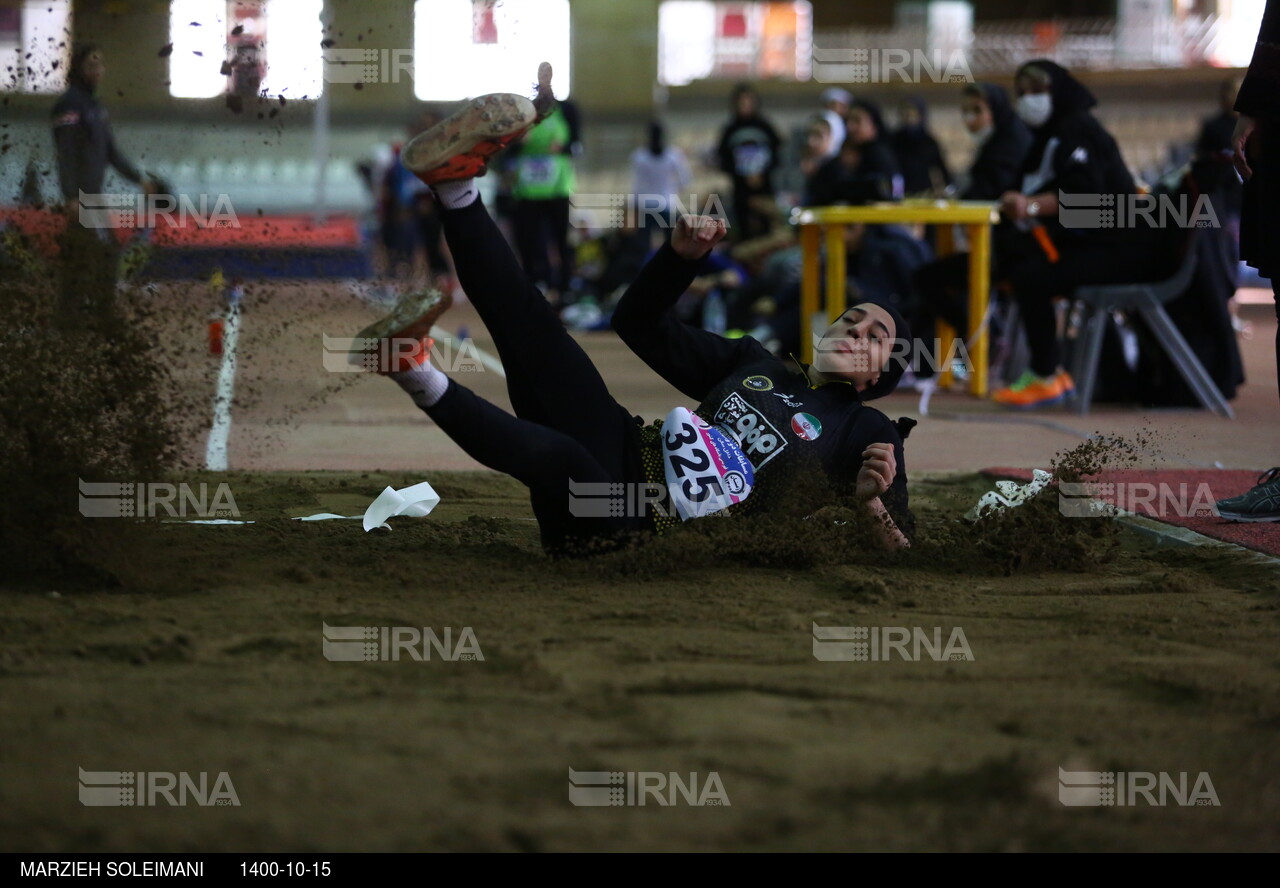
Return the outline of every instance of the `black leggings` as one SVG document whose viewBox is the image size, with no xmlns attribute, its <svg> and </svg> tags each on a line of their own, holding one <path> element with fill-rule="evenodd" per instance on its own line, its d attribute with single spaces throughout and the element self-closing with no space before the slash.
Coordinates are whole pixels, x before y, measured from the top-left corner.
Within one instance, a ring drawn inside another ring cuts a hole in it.
<svg viewBox="0 0 1280 888">
<path fill-rule="evenodd" d="M 569 481 L 608 483 L 643 481 L 636 420 L 614 400 L 590 359 L 565 329 L 541 293 L 526 276 L 480 199 L 466 208 L 440 211 L 459 281 L 493 339 L 507 377 L 508 394 L 516 416 L 512 416 L 453 380 L 438 403 L 425 411 L 468 455 L 487 467 L 512 476 L 528 487 L 544 546 L 549 552 L 570 554 L 620 540 L 647 529 L 647 519 L 573 517 L 570 512 Z"/>
<path fill-rule="evenodd" d="M 1041 249 L 1028 250 L 1015 258 L 999 257 L 999 275 L 1010 284 L 1019 307 L 1028 342 L 1031 368 L 1040 377 L 1052 376 L 1062 362 L 1053 298 L 1057 296 L 1069 297 L 1080 286 L 1137 283 L 1159 280 L 1169 275 L 1168 259 L 1161 249 L 1161 234 L 1158 230 L 1129 229 L 1110 232 L 1108 239 L 1081 244 L 1059 245 L 1060 258 L 1052 263 Z"/>
</svg>

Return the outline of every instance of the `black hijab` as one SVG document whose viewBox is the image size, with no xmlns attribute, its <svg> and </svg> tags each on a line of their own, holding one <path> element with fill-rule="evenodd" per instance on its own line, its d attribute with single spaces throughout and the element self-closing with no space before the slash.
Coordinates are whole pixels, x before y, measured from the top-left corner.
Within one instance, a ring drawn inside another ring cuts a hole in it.
<svg viewBox="0 0 1280 888">
<path fill-rule="evenodd" d="M 990 111 L 992 117 L 994 132 L 999 133 L 1007 130 L 1011 127 L 1025 126 L 1018 117 L 1007 92 L 1001 85 L 986 82 L 979 82 L 974 85 Z"/>
<path fill-rule="evenodd" d="M 1053 107 L 1051 117 L 1039 129 L 1044 130 L 1060 117 L 1088 110 L 1097 105 L 1097 100 L 1090 90 L 1074 77 L 1063 67 L 1048 59 L 1037 59 L 1025 63 L 1018 68 L 1017 76 L 1022 74 L 1029 68 L 1033 67 L 1044 71 L 1050 79 L 1050 92 Z"/>
<path fill-rule="evenodd" d="M 885 125 L 882 111 L 878 103 L 868 99 L 858 99 L 851 103 L 850 110 L 857 108 L 862 110 L 870 116 L 877 130 L 876 142 L 884 142 L 888 135 Z"/>
<path fill-rule="evenodd" d="M 997 84 L 981 82 L 966 88 L 964 92 L 969 95 L 977 94 L 990 110 L 993 130 L 991 135 L 980 147 L 969 172 L 969 183 L 961 196 L 964 200 L 995 200 L 1007 190 L 1019 190 L 1021 178 L 1019 174 L 1033 140 L 1031 131 L 1017 114 L 1005 89 Z"/>
<path fill-rule="evenodd" d="M 87 82 L 84 75 L 83 68 L 90 55 L 100 50 L 99 45 L 92 43 L 82 43 L 74 46 L 67 74 L 69 83 L 79 87 L 91 93 L 96 90 Z"/>
</svg>

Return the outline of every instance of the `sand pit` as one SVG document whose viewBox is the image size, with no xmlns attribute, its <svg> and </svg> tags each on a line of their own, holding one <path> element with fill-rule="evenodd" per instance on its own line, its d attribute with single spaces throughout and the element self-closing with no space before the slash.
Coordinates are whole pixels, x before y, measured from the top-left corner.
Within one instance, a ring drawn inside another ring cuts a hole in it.
<svg viewBox="0 0 1280 888">
<path fill-rule="evenodd" d="M 247 293 L 231 455 L 231 473 L 174 469 L 172 481 L 230 489 L 243 526 L 111 521 L 110 545 L 92 550 L 98 574 L 7 580 L 0 666 L 7 752 L 0 764 L 0 847 L 12 851 L 686 850 L 1276 850 L 1280 803 L 1276 772 L 1278 573 L 1234 552 L 1159 546 L 1108 521 L 1064 520 L 1048 501 L 984 530 L 957 521 L 992 483 L 967 472 L 913 472 L 911 491 L 922 534 L 913 552 L 885 556 L 828 519 L 772 524 L 708 522 L 640 549 L 580 562 L 551 562 L 541 553 L 523 488 L 490 472 L 472 472 L 435 429 L 380 381 L 323 370 L 320 334 L 356 330 L 371 312 L 337 288 L 296 287 Z M 78 770 L 227 774 L 239 805 L 87 807 L 77 797 Z M 217 364 L 204 353 L 204 320 L 217 298 L 199 287 L 157 290 L 159 337 L 178 388 L 206 409 Z M 1185 776 L 1187 794 L 1206 774 L 1219 805 L 1180 804 L 1173 794 L 1084 808 L 1062 805 L 1058 770 Z M 815 656 L 814 625 L 963 637 L 969 657 L 826 661 Z M 382 488 L 434 483 L 443 501 L 428 519 L 393 519 L 393 531 L 365 534 L 357 521 L 295 522 L 316 511 L 358 515 Z M 621 399 L 647 415 L 675 401 L 609 338 L 591 343 Z M 468 629 L 478 649 L 467 656 L 385 659 L 379 633 L 397 629 L 459 640 Z M 325 627 L 374 627 L 374 661 L 341 663 L 325 657 Z M 622 805 L 576 806 L 570 771 L 623 773 Z M 938 455 L 937 436 L 961 437 L 972 425 L 923 424 L 908 444 Z M 49 508 L 81 522 L 69 487 Z M 501 380 L 478 373 L 474 386 L 502 402 Z M 202 431 L 180 439 L 190 465 L 203 451 Z M 728 803 L 699 805 L 669 790 L 676 777 L 699 798 Z M 450 317 L 488 345 L 465 308 Z M 667 787 L 636 799 L 633 784 Z"/>
<path fill-rule="evenodd" d="M 418 476 L 326 473 L 230 475 L 244 526 L 137 525 L 146 538 L 123 589 L 8 588 L 1 707 L 7 727 L 0 820 L 5 850 L 623 850 L 627 849 L 1274 850 L 1280 798 L 1276 783 L 1276 571 L 1194 548 L 1159 549 L 1127 532 L 1103 533 L 1091 542 L 1105 557 L 1064 570 L 1025 564 L 1010 573 L 981 556 L 940 569 L 926 552 L 888 562 L 869 550 L 791 567 L 750 566 L 743 554 L 694 545 L 654 545 L 642 577 L 625 556 L 553 565 L 540 552 L 520 487 L 494 475 L 433 474 L 444 503 L 427 519 L 396 519 L 391 533 L 364 534 L 357 521 L 304 524 L 287 516 L 316 511 L 351 512 L 382 488 L 419 480 Z M 77 769 L 228 773 L 239 807 L 84 808 L 73 790 Z M 1059 769 L 1209 774 L 1220 806 L 1064 807 L 1057 798 Z M 321 653 L 324 626 L 471 628 L 484 660 L 416 660 L 332 663 Z M 962 629 L 971 660 L 822 662 L 812 652 L 813 625 Z M 717 776 L 730 805 L 657 804 L 578 808 L 569 802 L 569 770 Z M 919 480 L 914 491 L 923 530 L 938 529 L 977 497 L 987 482 L 961 476 Z"/>
</svg>

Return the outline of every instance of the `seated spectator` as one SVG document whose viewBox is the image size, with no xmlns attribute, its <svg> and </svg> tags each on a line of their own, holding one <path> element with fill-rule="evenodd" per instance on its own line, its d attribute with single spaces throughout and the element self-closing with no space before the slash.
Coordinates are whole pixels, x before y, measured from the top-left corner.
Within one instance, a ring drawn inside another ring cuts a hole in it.
<svg viewBox="0 0 1280 888">
<path fill-rule="evenodd" d="M 890 145 L 902 173 L 904 193 L 915 195 L 942 193 L 951 183 L 951 177 L 936 138 L 929 132 L 927 124 L 927 106 L 923 99 L 911 96 L 900 105 L 900 125 L 890 139 Z"/>
<path fill-rule="evenodd" d="M 819 168 L 839 150 L 840 145 L 833 145 L 831 124 L 826 117 L 820 115 L 809 119 L 805 132 L 805 147 L 799 163 L 799 169 L 804 181 L 804 193 L 803 202 L 808 205 L 812 181 Z"/>
<path fill-rule="evenodd" d="M 1209 195 L 1224 230 L 1232 235 L 1226 242 L 1234 248 L 1238 241 L 1243 192 L 1243 185 L 1233 166 L 1233 134 L 1239 115 L 1233 108 L 1240 85 L 1239 79 L 1233 76 L 1226 79 L 1219 87 L 1219 113 L 1203 121 L 1193 156 L 1193 174 L 1201 191 Z"/>
<path fill-rule="evenodd" d="M 821 96 L 824 109 L 820 116 L 828 123 L 830 142 L 826 152 L 828 157 L 835 155 L 847 136 L 845 120 L 853 100 L 853 95 L 843 88 L 832 87 L 823 91 Z"/>
<path fill-rule="evenodd" d="M 745 284 L 750 279 L 746 269 L 725 249 L 711 251 L 698 262 L 697 273 L 689 287 L 676 304 L 675 310 L 678 317 L 712 332 L 723 334 L 727 327 L 727 307 L 732 292 Z"/>
<path fill-rule="evenodd" d="M 1004 87 L 989 83 L 967 84 L 962 91 L 962 118 L 967 131 L 977 145 L 977 153 L 959 193 L 960 200 L 981 201 L 994 201 L 1006 192 L 1019 188 L 1023 162 L 1032 141 L 1031 132 L 1014 111 Z"/>
<path fill-rule="evenodd" d="M 883 120 L 878 106 L 866 99 L 855 101 L 847 119 L 848 134 L 839 154 L 826 162 L 817 171 L 811 184 L 811 205 L 856 205 L 880 201 L 900 199 L 903 193 L 901 172 L 886 139 Z"/>
<path fill-rule="evenodd" d="M 751 335 L 776 354 L 784 355 L 789 351 L 799 353 L 799 287 L 804 256 L 793 229 L 785 227 L 767 236 L 742 243 L 733 249 L 733 257 L 747 270 L 748 280 L 728 295 L 727 336 Z M 793 317 L 787 321 L 794 330 L 785 343 L 786 351 L 779 351 L 784 345 L 772 328 L 779 305 L 784 303 L 794 306 Z"/>
<path fill-rule="evenodd" d="M 1033 408 L 1060 402 L 1075 390 L 1073 380 L 1062 368 L 1053 298 L 1071 295 L 1079 286 L 1143 282 L 1161 279 L 1171 273 L 1168 241 L 1162 229 L 1143 225 L 1109 228 L 1064 226 L 1059 219 L 1058 194 L 1110 195 L 1117 204 L 1138 192 L 1115 141 L 1090 112 L 1097 99 L 1062 67 L 1048 60 L 1036 60 L 1019 67 L 1015 81 L 1018 114 L 1032 130 L 1033 142 L 1024 163 L 1021 189 L 1008 191 L 1000 200 L 1001 214 L 1014 225 L 1007 236 L 996 240 L 998 271 L 1018 302 L 1030 349 L 1030 369 L 1011 385 L 992 394 L 995 401 L 1011 407 Z"/>
</svg>

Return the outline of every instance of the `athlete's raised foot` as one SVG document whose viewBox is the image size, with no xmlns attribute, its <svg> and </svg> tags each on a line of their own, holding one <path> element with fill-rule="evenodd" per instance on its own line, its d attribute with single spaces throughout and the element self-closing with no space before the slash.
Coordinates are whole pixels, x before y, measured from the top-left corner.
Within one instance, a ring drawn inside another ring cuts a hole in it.
<svg viewBox="0 0 1280 888">
<path fill-rule="evenodd" d="M 352 365 L 384 375 L 407 370 L 424 362 L 429 357 L 432 342 L 430 333 L 437 320 L 452 304 L 452 297 L 449 293 L 435 289 L 408 293 L 400 299 L 391 313 L 360 331 L 348 355 L 348 360 Z"/>
<path fill-rule="evenodd" d="M 533 102 L 521 95 L 498 93 L 475 98 L 441 122 L 415 137 L 402 148 L 401 158 L 406 168 L 427 184 L 461 181 L 482 175 L 486 172 L 488 159 L 529 130 L 538 120 Z"/>
</svg>

